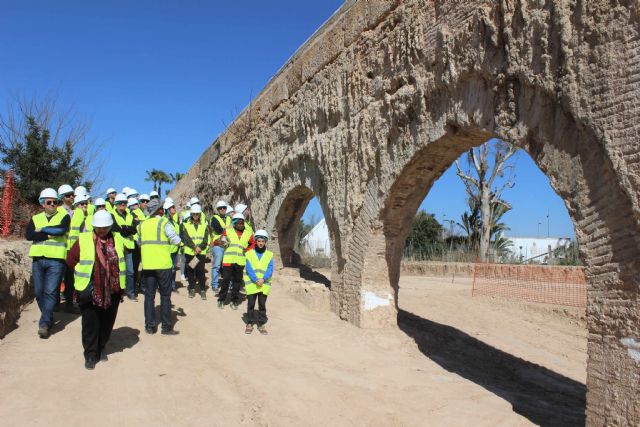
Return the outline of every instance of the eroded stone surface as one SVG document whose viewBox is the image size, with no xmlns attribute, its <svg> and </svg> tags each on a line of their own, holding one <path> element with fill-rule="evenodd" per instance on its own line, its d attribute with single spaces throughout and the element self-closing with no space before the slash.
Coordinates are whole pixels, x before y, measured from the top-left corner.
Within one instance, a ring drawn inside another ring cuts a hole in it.
<svg viewBox="0 0 640 427">
<path fill-rule="evenodd" d="M 332 237 L 331 309 L 342 318 L 366 328 L 395 324 L 397 308 L 392 304 L 365 311 L 365 295 L 387 295 L 397 288 L 402 247 L 412 218 L 431 185 L 462 152 L 495 136 L 524 147 L 548 177 L 553 188 L 564 200 L 575 225 L 590 285 L 588 311 L 589 347 L 587 420 L 592 425 L 640 425 L 640 370 L 620 338 L 637 340 L 640 336 L 640 307 L 637 275 L 640 257 L 638 189 L 640 185 L 640 29 L 638 3 L 600 0 L 494 1 L 361 0 L 348 2 L 290 60 L 259 95 L 191 169 L 172 195 L 180 203 L 196 192 L 210 211 L 218 198 L 249 202 L 258 225 L 273 232 L 275 247 L 290 259 L 294 226 L 312 194 L 319 197 Z"/>
<path fill-rule="evenodd" d="M 0 241 L 0 339 L 15 328 L 16 322 L 24 305 L 32 300 L 33 294 L 31 284 L 31 259 L 27 256 L 30 246 L 29 242 L 23 241 Z"/>
</svg>

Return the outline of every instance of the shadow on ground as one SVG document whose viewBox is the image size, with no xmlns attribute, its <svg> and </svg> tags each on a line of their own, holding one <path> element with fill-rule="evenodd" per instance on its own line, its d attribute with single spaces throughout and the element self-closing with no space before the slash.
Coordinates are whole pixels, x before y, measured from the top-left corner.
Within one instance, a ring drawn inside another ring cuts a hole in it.
<svg viewBox="0 0 640 427">
<path fill-rule="evenodd" d="M 67 313 L 63 312 L 55 312 L 53 316 L 53 323 L 50 329 L 51 335 L 54 335 L 63 331 L 66 327 L 68 325 L 77 319 L 80 319 L 80 314 Z"/>
<path fill-rule="evenodd" d="M 107 354 L 111 354 L 124 351 L 126 349 L 130 349 L 139 342 L 140 330 L 124 326 L 113 330 L 110 338 L 106 346 Z"/>
<path fill-rule="evenodd" d="M 178 318 L 188 316 L 182 307 L 175 308 L 175 307 L 172 303 L 171 312 L 171 321 L 174 328 L 178 321 L 179 322 Z M 161 306 L 158 304 L 156 304 L 155 308 L 156 324 L 159 325 L 161 324 Z"/>
<path fill-rule="evenodd" d="M 403 310 L 398 311 L 398 324 L 401 330 L 414 339 L 422 353 L 448 371 L 459 375 L 481 386 L 509 402 L 515 412 L 525 417 L 535 424 L 543 426 L 568 426 L 585 424 L 586 385 L 554 372 L 548 369 L 504 352 L 478 340 L 455 328 L 425 319 Z"/>
</svg>

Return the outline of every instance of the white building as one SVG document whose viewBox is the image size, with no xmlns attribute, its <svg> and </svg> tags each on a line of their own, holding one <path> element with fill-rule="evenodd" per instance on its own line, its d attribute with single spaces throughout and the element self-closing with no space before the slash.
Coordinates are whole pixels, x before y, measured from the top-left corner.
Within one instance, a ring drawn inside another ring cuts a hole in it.
<svg viewBox="0 0 640 427">
<path fill-rule="evenodd" d="M 547 262 L 548 254 L 558 248 L 568 246 L 572 241 L 572 239 L 564 237 L 532 238 L 534 237 L 505 237 L 513 244 L 509 249 L 516 257 L 523 261 L 532 260 L 543 263 Z"/>
<path fill-rule="evenodd" d="M 331 247 L 328 227 L 324 218 L 319 223 L 315 225 L 311 231 L 302 239 L 302 248 L 308 255 L 317 256 L 322 256 L 331 257 Z"/>
</svg>

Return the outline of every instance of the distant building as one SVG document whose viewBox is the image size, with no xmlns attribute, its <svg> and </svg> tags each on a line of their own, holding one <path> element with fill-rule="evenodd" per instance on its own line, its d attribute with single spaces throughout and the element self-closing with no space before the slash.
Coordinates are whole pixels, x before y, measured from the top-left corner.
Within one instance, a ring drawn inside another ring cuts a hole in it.
<svg viewBox="0 0 640 427">
<path fill-rule="evenodd" d="M 306 254 L 313 256 L 322 256 L 331 257 L 331 247 L 328 227 L 324 218 L 319 223 L 315 225 L 311 231 L 302 239 L 302 248 Z"/>
<path fill-rule="evenodd" d="M 529 260 L 542 263 L 547 263 L 550 253 L 552 254 L 556 249 L 567 246 L 572 242 L 572 238 L 562 237 L 550 237 L 544 238 L 522 237 L 505 237 L 513 244 L 509 249 L 520 261 L 525 262 Z"/>
</svg>

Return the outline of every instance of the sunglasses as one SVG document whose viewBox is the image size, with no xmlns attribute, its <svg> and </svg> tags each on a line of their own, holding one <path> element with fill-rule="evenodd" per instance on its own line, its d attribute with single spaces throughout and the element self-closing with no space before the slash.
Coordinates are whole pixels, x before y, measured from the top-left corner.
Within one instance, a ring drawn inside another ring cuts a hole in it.
<svg viewBox="0 0 640 427">
<path fill-rule="evenodd" d="M 88 202 L 81 202 L 79 203 L 78 204 L 78 205 L 83 206 L 87 206 L 88 204 Z"/>
<path fill-rule="evenodd" d="M 44 204 L 48 206 L 52 206 L 56 204 L 56 202 L 52 200 L 47 200 L 49 201 L 45 201 Z"/>
<path fill-rule="evenodd" d="M 114 204 L 117 206 L 122 206 L 126 205 L 126 202 L 118 202 Z"/>
<path fill-rule="evenodd" d="M 67 194 L 62 197 L 69 198 L 73 198 L 76 196 L 72 193 L 68 194 Z"/>
<path fill-rule="evenodd" d="M 220 210 L 225 210 L 228 208 L 226 207 L 220 207 L 216 209 Z"/>
</svg>

